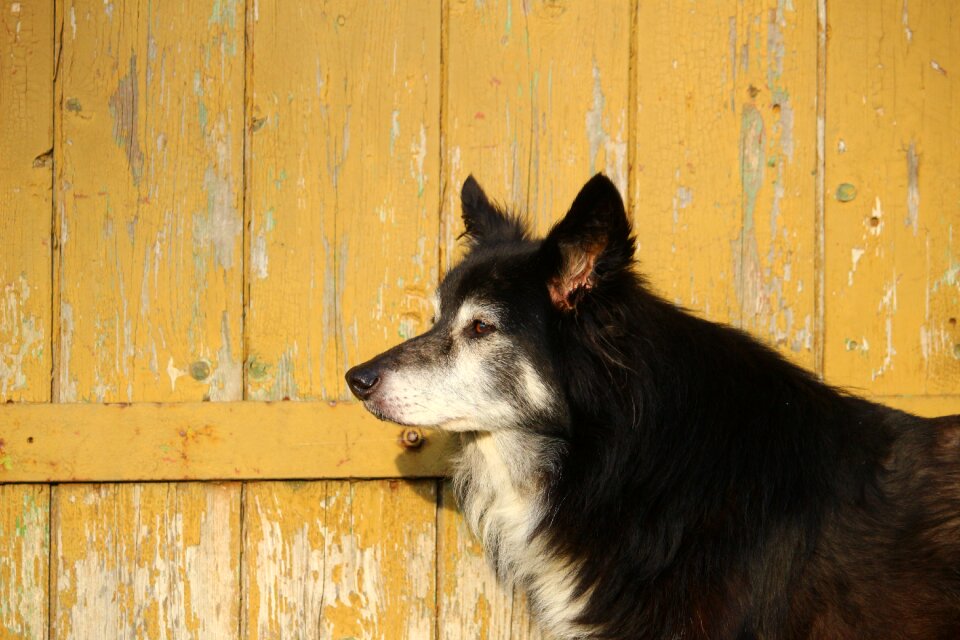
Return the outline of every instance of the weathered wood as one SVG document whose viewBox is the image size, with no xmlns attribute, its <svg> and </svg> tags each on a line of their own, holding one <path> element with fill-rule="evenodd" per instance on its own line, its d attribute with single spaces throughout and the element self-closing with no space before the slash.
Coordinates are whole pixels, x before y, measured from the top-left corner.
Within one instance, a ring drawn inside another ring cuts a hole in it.
<svg viewBox="0 0 960 640">
<path fill-rule="evenodd" d="M 827 2 L 827 19 L 831 31 L 826 68 L 825 198 L 826 210 L 826 332 L 825 367 L 828 380 L 875 393 L 956 393 L 960 386 L 960 176 L 957 154 L 960 119 L 957 97 L 960 93 L 960 4 L 949 0 L 909 3 L 882 0 L 867 6 L 844 2 Z"/>
<path fill-rule="evenodd" d="M 4 114 L 0 134 L 0 402 L 46 402 L 50 400 L 52 359 L 51 320 L 51 271 L 53 202 L 51 197 L 53 129 L 54 11 L 53 2 L 7 2 L 0 9 L 0 113 Z M 42 639 L 47 637 L 48 606 L 47 593 L 49 558 L 49 488 L 41 485 L 0 485 L 0 640 Z M 11 465 L 10 452 L 0 435 L 0 475 Z"/>
<path fill-rule="evenodd" d="M 784 354 L 811 369 L 814 365 L 815 318 L 814 215 L 816 140 L 816 4 L 808 2 L 714 0 L 683 6 L 667 1 L 640 3 L 637 26 L 637 93 L 633 196 L 641 267 L 661 294 L 709 318 L 737 324 L 777 347 Z M 677 36 L 696 33 L 696 39 Z"/>
<path fill-rule="evenodd" d="M 57 188 L 61 206 L 59 279 L 60 283 L 58 401 L 86 401 L 241 400 L 242 262 L 242 195 L 244 6 L 234 1 L 176 2 L 65 0 L 60 82 L 61 136 L 56 142 Z"/>
<path fill-rule="evenodd" d="M 383 638 L 417 640 L 434 637 L 435 618 L 436 506 L 436 482 L 367 481 L 363 482 L 255 483 L 246 486 L 245 508 L 243 637 L 255 638 Z"/>
<path fill-rule="evenodd" d="M 239 631 L 240 484 L 156 483 L 104 485 L 60 485 L 54 491 L 52 594 L 51 638 L 238 638 Z"/>
<path fill-rule="evenodd" d="M 0 482 L 33 482 L 210 479 L 390 477 L 418 477 L 443 475 L 449 455 L 456 444 L 456 437 L 427 430 L 417 431 L 422 437 L 417 448 L 402 445 L 403 428 L 380 422 L 356 404 L 300 403 L 200 403 L 146 404 L 122 405 L 0 405 L 0 440 L 5 442 Z"/>
<path fill-rule="evenodd" d="M 0 640 L 43 639 L 47 637 L 48 606 L 47 590 L 50 547 L 49 520 L 49 487 L 42 485 L 0 485 Z"/>
<path fill-rule="evenodd" d="M 605 171 L 624 192 L 627 186 L 628 87 L 630 6 L 628 2 L 517 2 L 498 0 L 482 3 L 448 2 L 445 41 L 443 252 L 446 267 L 455 256 L 455 240 L 461 231 L 459 193 L 463 180 L 472 172 L 493 198 L 525 213 L 540 233 L 565 213 L 581 184 L 595 172 Z"/>
<path fill-rule="evenodd" d="M 432 314 L 429 293 L 437 281 L 439 175 L 440 1 L 371 3 L 343 1 L 312 3 L 260 0 L 250 22 L 251 51 L 249 75 L 252 105 L 249 209 L 250 227 L 247 394 L 251 399 L 350 399 L 342 376 L 347 368 L 424 329 Z"/>
</svg>

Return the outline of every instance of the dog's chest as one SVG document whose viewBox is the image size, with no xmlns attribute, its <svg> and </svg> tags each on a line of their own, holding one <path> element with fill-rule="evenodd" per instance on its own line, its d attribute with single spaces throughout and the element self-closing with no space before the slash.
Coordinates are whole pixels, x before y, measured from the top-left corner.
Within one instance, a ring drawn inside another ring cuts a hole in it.
<svg viewBox="0 0 960 640">
<path fill-rule="evenodd" d="M 549 628 L 560 638 L 582 637 L 585 632 L 573 622 L 585 604 L 586 597 L 575 597 L 576 563 L 557 557 L 544 543 L 542 537 L 531 537 L 545 512 L 544 496 L 535 481 L 538 461 L 542 454 L 527 445 L 516 435 L 487 433 L 468 438 L 454 478 L 465 516 L 474 533 L 479 537 L 501 580 L 518 584 L 526 590 L 534 613 L 540 623 Z"/>
</svg>

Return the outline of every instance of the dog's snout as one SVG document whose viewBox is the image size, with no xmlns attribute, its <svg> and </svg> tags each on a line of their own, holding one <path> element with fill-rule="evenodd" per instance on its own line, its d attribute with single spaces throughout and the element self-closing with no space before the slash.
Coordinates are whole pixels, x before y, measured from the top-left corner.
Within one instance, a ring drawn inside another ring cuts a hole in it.
<svg viewBox="0 0 960 640">
<path fill-rule="evenodd" d="M 351 368 L 346 374 L 346 380 L 353 394 L 360 400 L 365 400 L 369 398 L 376 389 L 381 379 L 379 371 L 372 367 L 366 367 L 362 365 Z"/>
</svg>

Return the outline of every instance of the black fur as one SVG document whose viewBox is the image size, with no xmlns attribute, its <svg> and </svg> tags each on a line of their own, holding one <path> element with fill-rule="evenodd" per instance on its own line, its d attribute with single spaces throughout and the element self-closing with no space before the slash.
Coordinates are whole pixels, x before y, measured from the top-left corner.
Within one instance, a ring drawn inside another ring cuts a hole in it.
<svg viewBox="0 0 960 640">
<path fill-rule="evenodd" d="M 739 330 L 698 319 L 652 293 L 633 269 L 634 242 L 620 196 L 611 181 L 598 175 L 586 185 L 567 216 L 541 241 L 530 240 L 517 222 L 495 209 L 471 177 L 463 187 L 464 217 L 473 250 L 442 284 L 444 301 L 479 291 L 508 310 L 509 320 L 503 328 L 561 393 L 554 416 L 528 427 L 558 444 L 555 464 L 540 466 L 546 515 L 535 530 L 558 555 L 577 561 L 579 590 L 592 595 L 579 620 L 599 638 L 648 639 L 703 638 L 841 639 L 852 638 L 960 638 L 960 416 L 925 419 L 887 408 L 829 387 Z M 590 254 L 592 272 L 558 299 L 548 290 L 570 263 L 582 264 L 581 253 Z"/>
</svg>

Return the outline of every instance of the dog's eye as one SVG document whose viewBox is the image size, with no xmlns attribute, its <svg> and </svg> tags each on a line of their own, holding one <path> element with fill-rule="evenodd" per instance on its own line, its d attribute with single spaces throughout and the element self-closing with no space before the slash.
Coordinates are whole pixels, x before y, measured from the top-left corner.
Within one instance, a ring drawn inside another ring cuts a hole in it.
<svg viewBox="0 0 960 640">
<path fill-rule="evenodd" d="M 493 332 L 496 328 L 491 324 L 479 319 L 473 321 L 470 329 L 470 333 L 475 336 L 482 336 Z"/>
</svg>

